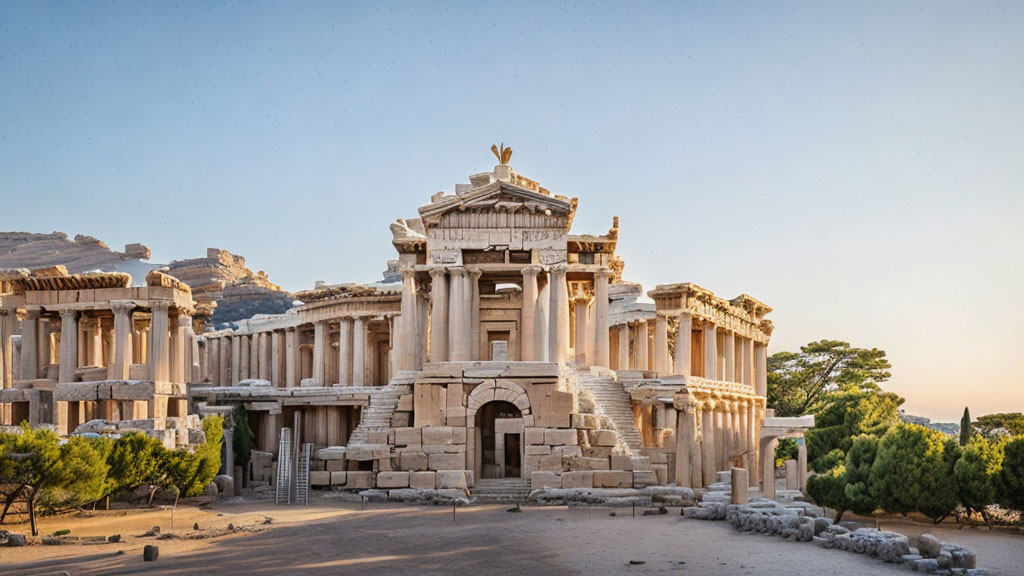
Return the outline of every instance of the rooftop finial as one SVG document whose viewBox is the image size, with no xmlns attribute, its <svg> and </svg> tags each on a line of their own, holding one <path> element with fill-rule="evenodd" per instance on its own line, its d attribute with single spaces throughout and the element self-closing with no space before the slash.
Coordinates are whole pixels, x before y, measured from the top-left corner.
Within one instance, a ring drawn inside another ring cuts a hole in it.
<svg viewBox="0 0 1024 576">
<path fill-rule="evenodd" d="M 499 161 L 501 165 L 507 165 L 511 157 L 512 153 L 512 149 L 504 147 L 503 142 L 500 147 L 500 148 L 496 145 L 492 145 L 491 150 Z"/>
</svg>

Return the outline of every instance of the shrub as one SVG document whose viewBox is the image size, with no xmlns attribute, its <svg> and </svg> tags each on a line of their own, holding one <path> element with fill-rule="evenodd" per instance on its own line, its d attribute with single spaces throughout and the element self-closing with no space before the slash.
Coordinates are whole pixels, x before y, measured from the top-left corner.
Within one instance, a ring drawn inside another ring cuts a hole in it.
<svg viewBox="0 0 1024 576">
<path fill-rule="evenodd" d="M 999 487 L 998 502 L 1003 507 L 1024 512 L 1024 436 L 1018 436 L 1005 444 L 1002 466 L 999 476 Z"/>
<path fill-rule="evenodd" d="M 957 441 L 944 435 L 940 432 L 916 425 L 903 424 L 890 429 L 880 441 L 869 478 L 870 492 L 881 508 L 890 513 L 903 514 L 918 511 L 937 521 L 947 516 L 955 510 L 958 501 L 953 469 L 958 453 Z"/>
<path fill-rule="evenodd" d="M 845 461 L 845 493 L 851 512 L 862 515 L 869 515 L 873 513 L 879 508 L 878 501 L 871 490 L 870 477 L 871 471 L 876 458 L 879 441 L 878 437 L 865 434 L 854 437 Z"/>
<path fill-rule="evenodd" d="M 845 493 L 846 481 L 845 459 L 842 451 L 837 449 L 832 451 L 822 459 L 823 465 L 832 465 L 826 472 L 807 478 L 807 491 L 818 505 L 836 510 L 836 522 L 840 521 L 845 511 L 849 509 L 849 503 Z"/>
<path fill-rule="evenodd" d="M 954 475 L 959 494 L 960 502 L 969 514 L 973 511 L 979 511 L 987 522 L 988 519 L 985 508 L 995 503 L 998 495 L 999 479 L 1003 458 L 1003 441 L 990 441 L 979 435 L 975 435 L 968 441 L 954 467 Z"/>
</svg>

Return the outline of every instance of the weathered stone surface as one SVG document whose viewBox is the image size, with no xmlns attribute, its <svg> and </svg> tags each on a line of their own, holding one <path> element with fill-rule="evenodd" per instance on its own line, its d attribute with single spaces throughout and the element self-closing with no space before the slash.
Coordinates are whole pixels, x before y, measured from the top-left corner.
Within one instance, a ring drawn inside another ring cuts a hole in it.
<svg viewBox="0 0 1024 576">
<path fill-rule="evenodd" d="M 545 443 L 549 445 L 577 445 L 577 434 L 575 429 L 549 429 L 545 431 Z"/>
<path fill-rule="evenodd" d="M 530 479 L 531 481 L 531 490 L 538 490 L 548 488 L 562 488 L 562 480 L 560 476 L 553 472 L 536 471 L 531 473 Z"/>
<path fill-rule="evenodd" d="M 432 470 L 438 471 L 449 470 L 461 470 L 465 468 L 465 455 L 457 453 L 438 453 L 428 455 L 428 467 Z"/>
<path fill-rule="evenodd" d="M 143 558 L 145 562 L 149 562 L 158 560 L 159 555 L 159 550 L 158 546 L 154 545 L 145 545 L 144 548 Z"/>
<path fill-rule="evenodd" d="M 441 489 L 468 489 L 468 479 L 465 471 L 461 470 L 445 470 L 436 472 L 437 487 Z"/>
<path fill-rule="evenodd" d="M 379 488 L 405 488 L 409 487 L 410 473 L 408 472 L 394 471 L 382 471 L 377 474 L 376 483 Z"/>
<path fill-rule="evenodd" d="M 417 489 L 437 489 L 437 473 L 432 471 L 419 471 L 411 473 L 409 482 L 410 488 Z"/>
<path fill-rule="evenodd" d="M 597 488 L 601 487 L 608 488 L 619 488 L 632 487 L 633 481 L 633 473 L 629 471 L 614 470 L 608 471 L 594 471 L 593 479 L 594 487 Z"/>
</svg>

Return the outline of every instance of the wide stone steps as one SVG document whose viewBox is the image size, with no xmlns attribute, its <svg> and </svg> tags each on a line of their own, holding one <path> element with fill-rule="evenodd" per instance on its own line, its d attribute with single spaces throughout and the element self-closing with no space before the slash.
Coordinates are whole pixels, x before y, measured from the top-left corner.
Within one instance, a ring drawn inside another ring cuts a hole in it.
<svg viewBox="0 0 1024 576">
<path fill-rule="evenodd" d="M 583 374 L 579 374 L 576 381 L 585 389 L 589 391 L 602 416 L 610 420 L 620 438 L 634 454 L 638 454 L 642 448 L 642 438 L 637 428 L 631 405 L 630 395 L 626 392 L 621 383 L 608 377 Z"/>
<path fill-rule="evenodd" d="M 503 479 L 481 479 L 476 481 L 475 485 L 471 490 L 471 495 L 480 502 L 518 502 L 525 501 L 530 493 L 528 480 L 518 478 L 505 478 Z"/>
</svg>

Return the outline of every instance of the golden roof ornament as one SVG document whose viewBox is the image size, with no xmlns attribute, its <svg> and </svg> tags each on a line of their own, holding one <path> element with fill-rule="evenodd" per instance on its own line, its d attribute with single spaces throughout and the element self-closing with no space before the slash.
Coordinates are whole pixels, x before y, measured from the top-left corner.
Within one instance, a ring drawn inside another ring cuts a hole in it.
<svg viewBox="0 0 1024 576">
<path fill-rule="evenodd" d="M 499 161 L 501 165 L 507 165 L 511 157 L 512 153 L 512 149 L 504 147 L 502 142 L 500 148 L 496 145 L 492 145 L 491 150 L 496 157 Z"/>
</svg>

